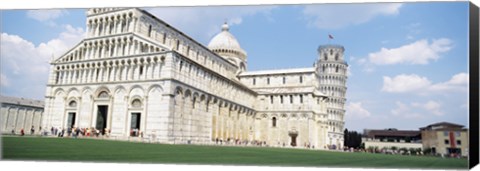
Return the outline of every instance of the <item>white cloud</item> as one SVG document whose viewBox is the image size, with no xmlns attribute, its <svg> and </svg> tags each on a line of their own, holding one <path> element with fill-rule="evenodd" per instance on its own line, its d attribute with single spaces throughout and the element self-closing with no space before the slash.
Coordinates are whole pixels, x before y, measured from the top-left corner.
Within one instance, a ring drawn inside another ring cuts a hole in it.
<svg viewBox="0 0 480 171">
<path fill-rule="evenodd" d="M 4 87 L 8 87 L 10 84 L 8 79 L 6 75 L 2 73 L 0 73 L 0 86 Z"/>
<path fill-rule="evenodd" d="M 377 52 L 371 53 L 367 56 L 370 63 L 378 65 L 382 65 L 403 64 L 403 63 L 410 64 L 427 64 L 433 60 L 437 60 L 440 56 L 440 54 L 448 51 L 452 48 L 452 44 L 451 40 L 444 38 L 434 40 L 430 43 L 425 39 L 419 40 L 413 43 L 409 44 L 396 48 L 389 49 L 385 48 L 381 48 L 381 50 Z"/>
<path fill-rule="evenodd" d="M 408 105 L 398 101 L 396 102 L 397 108 L 391 110 L 391 114 L 395 116 L 396 117 L 401 117 L 411 119 L 416 119 L 424 117 L 422 115 L 418 113 L 413 111 L 412 108 L 415 105 Z"/>
<path fill-rule="evenodd" d="M 387 76 L 383 76 L 383 86 L 381 91 L 393 93 L 419 92 L 424 93 L 440 92 L 453 91 L 467 91 L 469 79 L 468 73 L 459 73 L 451 77 L 451 79 L 445 82 L 435 83 L 437 84 L 432 84 L 428 78 L 419 76 L 415 74 L 408 75 L 404 74 L 398 75 L 392 78 Z"/>
<path fill-rule="evenodd" d="M 430 100 L 430 101 L 423 103 L 413 102 L 409 104 L 405 104 L 401 102 L 397 101 L 396 103 L 397 107 L 396 109 L 391 110 L 392 115 L 397 116 L 402 116 L 408 118 L 419 118 L 424 116 L 428 114 L 432 114 L 435 116 L 441 116 L 445 115 L 441 108 L 441 103 L 436 101 Z"/>
<path fill-rule="evenodd" d="M 406 39 L 411 40 L 415 39 L 415 36 L 421 33 L 423 31 L 420 29 L 421 23 L 415 22 L 417 23 L 412 23 L 404 27 L 404 28 L 408 30 L 408 32 L 406 38 Z"/>
<path fill-rule="evenodd" d="M 346 115 L 349 117 L 366 118 L 371 116 L 371 113 L 363 107 L 361 102 L 350 102 L 346 107 Z"/>
<path fill-rule="evenodd" d="M 311 5 L 306 6 L 303 12 L 307 20 L 309 20 L 309 25 L 322 29 L 333 29 L 345 27 L 350 25 L 354 25 L 368 22 L 370 20 L 378 16 L 387 15 L 395 15 L 399 13 L 399 9 L 403 6 L 399 3 L 373 3 L 371 4 L 341 4 L 343 5 L 333 4 Z"/>
<path fill-rule="evenodd" d="M 165 21 L 188 35 L 201 42 L 206 43 L 217 33 L 221 32 L 221 26 L 226 20 L 230 26 L 241 24 L 244 17 L 262 14 L 271 20 L 268 16 L 271 11 L 276 6 L 219 6 L 217 7 L 214 6 L 210 7 L 173 7 L 159 8 L 145 9 L 160 19 Z M 233 30 L 236 27 L 229 27 Z M 196 27 L 192 27 L 193 24 Z"/>
<path fill-rule="evenodd" d="M 425 77 L 421 77 L 417 75 L 413 74 L 409 75 L 402 74 L 397 76 L 393 78 L 386 76 L 383 77 L 383 86 L 382 91 L 394 93 L 400 93 L 413 91 L 423 89 L 429 86 L 432 83 Z"/>
<path fill-rule="evenodd" d="M 391 112 L 393 115 L 398 116 L 399 116 L 409 111 L 410 108 L 405 104 L 397 101 L 396 103 L 397 107 L 396 109 L 392 109 Z"/>
<path fill-rule="evenodd" d="M 36 20 L 41 22 L 45 22 L 49 25 L 52 26 L 56 26 L 56 23 L 52 20 L 54 20 L 64 15 L 68 14 L 68 11 L 64 10 L 28 10 L 26 14 L 27 16 L 28 17 Z"/>
<path fill-rule="evenodd" d="M 430 90 L 435 91 L 439 91 L 458 90 L 467 90 L 469 81 L 469 74 L 467 73 L 460 73 L 455 75 L 449 80 L 449 81 L 441 83 L 436 84 L 431 86 L 430 89 Z"/>
<path fill-rule="evenodd" d="M 1 51 L 2 61 L 1 65 L 3 77 L 8 78 L 8 82 L 12 88 L 8 88 L 2 89 L 2 93 L 6 93 L 12 95 L 26 97 L 42 98 L 44 94 L 46 82 L 48 78 L 49 62 L 53 54 L 58 57 L 75 45 L 85 36 L 83 29 L 77 28 L 67 25 L 64 32 L 60 33 L 58 37 L 45 43 L 42 43 L 36 46 L 31 42 L 19 36 L 6 33 L 1 33 L 1 41 L 2 49 Z"/>
<path fill-rule="evenodd" d="M 437 116 L 442 116 L 444 114 L 441 110 L 441 104 L 438 102 L 431 100 L 424 104 L 420 103 L 412 103 L 411 106 L 414 107 L 424 109 L 424 110 L 429 112 Z"/>
<path fill-rule="evenodd" d="M 440 109 L 441 106 L 440 103 L 433 101 L 428 101 L 427 103 L 423 105 L 424 109 L 429 111 L 435 115 L 440 116 L 444 114 Z"/>
</svg>

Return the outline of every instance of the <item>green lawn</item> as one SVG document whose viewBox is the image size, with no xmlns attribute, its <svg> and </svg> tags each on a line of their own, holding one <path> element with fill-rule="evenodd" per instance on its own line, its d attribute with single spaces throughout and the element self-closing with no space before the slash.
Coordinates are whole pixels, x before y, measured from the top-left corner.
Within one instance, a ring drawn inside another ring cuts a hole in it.
<svg viewBox="0 0 480 171">
<path fill-rule="evenodd" d="M 181 145 L 154 144 L 88 139 L 54 138 L 26 137 L 2 137 L 2 158 L 8 160 L 65 161 L 123 162 L 136 163 L 204 164 L 233 165 L 246 165 L 289 166 L 337 167 L 388 168 L 426 168 L 449 169 L 467 169 L 468 163 L 468 159 L 456 159 L 420 156 L 408 156 L 377 154 L 333 152 L 329 151 L 320 151 L 296 149 L 291 149 L 256 147 L 235 147 L 213 146 Z"/>
</svg>

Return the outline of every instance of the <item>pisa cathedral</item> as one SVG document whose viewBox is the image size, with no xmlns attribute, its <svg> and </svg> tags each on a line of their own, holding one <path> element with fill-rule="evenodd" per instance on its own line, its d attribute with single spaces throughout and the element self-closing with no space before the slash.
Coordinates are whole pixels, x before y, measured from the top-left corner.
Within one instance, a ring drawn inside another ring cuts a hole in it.
<svg viewBox="0 0 480 171">
<path fill-rule="evenodd" d="M 137 8 L 96 8 L 87 10 L 87 37 L 57 59 L 52 60 L 45 101 L 45 113 L 42 119 L 42 128 L 56 127 L 61 128 L 75 127 L 102 130 L 111 138 L 122 139 L 141 138 L 136 134 L 131 134 L 133 130 L 142 132 L 142 137 L 158 143 L 175 143 L 210 144 L 220 141 L 227 142 L 231 141 L 258 142 L 271 146 L 300 147 L 307 145 L 320 149 L 343 147 L 343 137 L 347 72 L 347 65 L 344 59 L 344 47 L 337 45 L 321 45 L 318 49 L 318 57 L 313 67 L 307 68 L 255 71 L 247 71 L 247 54 L 229 31 L 229 26 L 225 23 L 206 47 L 185 34 L 149 13 Z"/>
</svg>

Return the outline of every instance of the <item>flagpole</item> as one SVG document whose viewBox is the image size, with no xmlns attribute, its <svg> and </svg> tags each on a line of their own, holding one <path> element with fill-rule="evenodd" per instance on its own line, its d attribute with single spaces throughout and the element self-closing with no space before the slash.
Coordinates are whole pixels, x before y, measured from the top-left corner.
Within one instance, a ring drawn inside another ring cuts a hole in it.
<svg viewBox="0 0 480 171">
<path fill-rule="evenodd" d="M 330 44 L 332 39 L 334 39 L 334 38 L 329 32 L 328 37 L 328 44 Z"/>
</svg>

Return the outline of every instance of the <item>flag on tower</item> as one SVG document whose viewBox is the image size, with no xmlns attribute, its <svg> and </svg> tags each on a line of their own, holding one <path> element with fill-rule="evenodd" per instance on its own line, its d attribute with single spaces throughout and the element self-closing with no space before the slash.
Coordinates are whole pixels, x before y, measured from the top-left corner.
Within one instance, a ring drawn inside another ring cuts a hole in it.
<svg viewBox="0 0 480 171">
<path fill-rule="evenodd" d="M 331 34 L 327 35 L 329 36 L 329 39 L 334 39 L 334 38 Z"/>
</svg>

